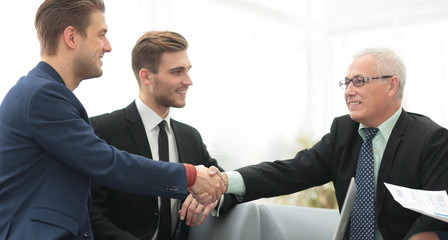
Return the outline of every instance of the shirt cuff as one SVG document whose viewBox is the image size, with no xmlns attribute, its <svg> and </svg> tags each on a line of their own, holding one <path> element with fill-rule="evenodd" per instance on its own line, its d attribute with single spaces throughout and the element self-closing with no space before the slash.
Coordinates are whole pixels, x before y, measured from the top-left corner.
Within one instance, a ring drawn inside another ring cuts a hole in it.
<svg viewBox="0 0 448 240">
<path fill-rule="evenodd" d="M 222 194 L 217 207 L 210 212 L 210 214 L 214 217 L 219 217 L 221 207 L 222 207 L 224 200 L 224 194 Z"/>
<path fill-rule="evenodd" d="M 235 171 L 228 171 L 224 172 L 226 173 L 228 180 L 228 185 L 226 193 L 229 193 L 241 196 L 244 196 L 246 187 L 242 176 L 239 172 Z"/>
</svg>

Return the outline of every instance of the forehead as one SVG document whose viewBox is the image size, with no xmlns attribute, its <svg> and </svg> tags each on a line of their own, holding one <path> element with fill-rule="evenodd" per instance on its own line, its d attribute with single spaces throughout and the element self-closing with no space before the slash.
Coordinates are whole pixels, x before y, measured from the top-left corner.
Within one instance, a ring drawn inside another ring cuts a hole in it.
<svg viewBox="0 0 448 240">
<path fill-rule="evenodd" d="M 362 56 L 355 58 L 348 68 L 346 77 L 348 78 L 352 78 L 358 75 L 369 76 L 371 77 L 377 74 L 376 65 L 376 58 L 370 55 L 364 55 L 366 56 Z"/>
<path fill-rule="evenodd" d="M 175 52 L 166 52 L 162 53 L 161 57 L 160 68 L 173 68 L 182 67 L 189 68 L 191 65 L 188 55 L 186 51 L 177 51 Z"/>
<path fill-rule="evenodd" d="M 107 31 L 107 25 L 106 25 L 104 13 L 100 11 L 94 11 L 91 13 L 90 20 L 90 24 L 87 29 L 89 30 L 87 31 L 92 31 L 96 32 L 103 31 Z"/>
</svg>

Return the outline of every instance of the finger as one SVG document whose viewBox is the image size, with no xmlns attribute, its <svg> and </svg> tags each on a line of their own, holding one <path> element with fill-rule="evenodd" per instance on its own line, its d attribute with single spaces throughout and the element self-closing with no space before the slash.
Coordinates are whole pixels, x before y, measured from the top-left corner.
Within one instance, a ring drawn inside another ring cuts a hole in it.
<svg viewBox="0 0 448 240">
<path fill-rule="evenodd" d="M 193 194 L 193 196 L 200 204 L 207 205 L 211 203 L 212 203 L 212 196 L 210 195 L 206 192 L 199 194 Z"/>
<path fill-rule="evenodd" d="M 202 224 L 205 220 L 209 214 L 210 212 L 214 207 L 213 206 L 212 208 L 213 204 L 209 205 L 207 205 L 204 209 L 202 213 L 202 215 L 198 222 L 197 223 L 198 226 Z"/>
<path fill-rule="evenodd" d="M 219 176 L 215 177 L 214 176 L 213 183 L 214 181 L 214 186 L 216 190 L 216 194 L 219 195 L 220 195 L 224 192 L 223 190 L 225 187 L 224 183 L 221 177 Z"/>
<path fill-rule="evenodd" d="M 219 199 L 220 199 L 220 198 L 222 194 L 223 193 L 221 183 L 222 185 L 222 181 L 218 182 L 220 183 L 217 183 L 214 185 L 215 189 L 215 194 L 212 196 L 214 197 L 212 201 L 213 202 L 214 202 Z"/>
<path fill-rule="evenodd" d="M 207 205 L 212 203 L 218 199 L 218 196 L 220 196 L 216 191 L 215 194 L 210 195 L 211 199 L 208 199 L 210 200 L 206 203 L 202 205 Z"/>
<path fill-rule="evenodd" d="M 220 189 L 223 194 L 227 189 L 226 183 L 225 180 L 226 174 L 224 173 L 225 174 L 221 174 L 217 175 L 220 177 Z"/>
<path fill-rule="evenodd" d="M 181 211 L 180 209 L 179 211 L 180 219 L 182 222 L 185 218 L 185 216 L 187 213 L 188 208 L 193 200 L 194 200 L 192 194 L 189 194 L 182 205 Z"/>
<path fill-rule="evenodd" d="M 198 202 L 196 201 L 192 201 L 188 208 L 188 210 L 186 218 L 186 222 L 187 226 L 191 226 L 190 225 L 195 213 L 195 209 L 197 208 L 198 204 Z"/>
<path fill-rule="evenodd" d="M 198 222 L 198 226 L 202 224 L 205 220 L 206 218 L 212 210 L 216 208 L 216 207 L 219 203 L 219 201 L 215 201 L 215 202 L 209 205 L 205 206 L 204 211 L 203 209 L 203 214 L 201 218 Z"/>
<path fill-rule="evenodd" d="M 227 188 L 224 183 L 225 182 L 221 181 L 220 188 L 222 193 L 225 193 L 226 192 Z"/>
<path fill-rule="evenodd" d="M 198 205 L 195 210 L 194 213 L 191 223 L 191 226 L 194 226 L 196 223 L 198 218 L 201 214 L 204 208 L 204 205 Z"/>
<path fill-rule="evenodd" d="M 218 171 L 219 173 L 219 169 L 217 172 L 217 168 L 213 166 L 212 166 L 208 169 L 208 173 L 210 177 L 213 177 Z"/>
<path fill-rule="evenodd" d="M 220 189 L 218 190 L 217 184 L 213 178 L 213 183 L 210 184 L 207 188 L 206 192 L 207 192 L 209 197 L 207 202 L 205 201 L 201 202 L 200 200 L 199 202 L 200 204 L 207 205 L 216 201 L 218 194 L 219 191 L 220 193 Z"/>
</svg>

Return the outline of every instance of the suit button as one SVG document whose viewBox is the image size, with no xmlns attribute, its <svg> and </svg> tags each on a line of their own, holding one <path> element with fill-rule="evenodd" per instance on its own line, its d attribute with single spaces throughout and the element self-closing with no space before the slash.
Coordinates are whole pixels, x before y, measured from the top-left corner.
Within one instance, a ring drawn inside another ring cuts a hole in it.
<svg viewBox="0 0 448 240">
<path fill-rule="evenodd" d="M 176 192 L 178 191 L 178 186 L 174 185 L 165 185 L 164 189 L 167 191 Z"/>
<path fill-rule="evenodd" d="M 85 238 L 87 238 L 91 237 L 92 233 L 91 235 L 91 232 L 85 232 L 84 235 Z"/>
</svg>

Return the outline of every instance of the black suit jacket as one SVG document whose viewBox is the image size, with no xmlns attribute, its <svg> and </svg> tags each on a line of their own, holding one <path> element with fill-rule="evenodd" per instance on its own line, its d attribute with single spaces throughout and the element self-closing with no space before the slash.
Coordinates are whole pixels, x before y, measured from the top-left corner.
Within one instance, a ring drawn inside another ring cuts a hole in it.
<svg viewBox="0 0 448 240">
<path fill-rule="evenodd" d="M 142 238 L 149 239 L 153 236 L 157 228 L 159 211 L 157 206 L 158 202 L 157 196 L 139 195 L 111 189 L 97 183 L 92 183 L 92 197 L 91 218 L 94 237 L 99 240 L 104 239 L 110 240 L 113 239 L 138 239 Z M 150 158 L 152 158 L 152 156 L 143 123 L 136 107 L 135 101 L 125 108 L 115 111 L 109 114 L 105 114 L 91 118 L 91 124 L 98 136 L 117 148 L 123 150 Z M 211 158 L 206 148 L 198 131 L 192 127 L 171 119 L 171 125 L 175 134 L 180 163 L 188 163 L 193 165 L 216 166 L 222 171 L 218 165 L 216 160 Z M 179 233 L 182 239 L 186 239 L 188 235 L 188 228 L 183 221 Z M 228 199 L 224 208 L 229 208 L 234 201 Z M 225 195 L 226 199 L 231 196 Z"/>
<path fill-rule="evenodd" d="M 394 240 L 406 238 L 417 232 L 431 230 L 448 230 L 448 224 L 404 208 L 394 200 L 383 183 L 390 183 L 411 188 L 430 190 L 448 190 L 448 131 L 424 116 L 403 111 L 398 120 L 387 143 L 382 159 L 378 175 L 375 212 L 380 232 L 385 240 L 390 239 Z M 333 181 L 335 188 L 339 209 L 341 209 L 348 187 L 350 179 L 355 176 L 359 152 L 363 141 L 358 132 L 359 123 L 352 120 L 348 115 L 335 118 L 329 133 L 310 149 L 300 151 L 293 159 L 289 160 L 261 163 L 257 165 L 242 168 L 237 170 L 241 173 L 246 185 L 246 193 L 244 197 L 244 202 L 259 198 L 288 194 Z"/>
</svg>

